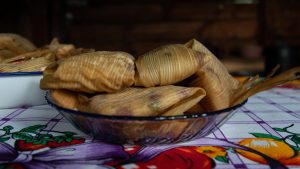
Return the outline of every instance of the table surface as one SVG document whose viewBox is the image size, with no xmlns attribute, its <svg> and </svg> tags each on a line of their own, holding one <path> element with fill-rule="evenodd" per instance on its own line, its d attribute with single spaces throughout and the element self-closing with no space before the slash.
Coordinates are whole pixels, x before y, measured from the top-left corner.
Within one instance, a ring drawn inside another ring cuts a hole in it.
<svg viewBox="0 0 300 169">
<path fill-rule="evenodd" d="M 70 168 L 74 169 L 79 168 L 113 168 L 134 169 L 143 168 L 147 169 L 172 168 L 178 168 L 182 169 L 191 168 L 247 168 L 251 169 L 278 168 L 300 168 L 300 129 L 300 90 L 288 88 L 273 88 L 273 89 L 260 93 L 250 98 L 246 105 L 223 125 L 207 137 L 193 141 L 170 146 L 145 147 L 113 145 L 97 141 L 79 131 L 75 128 L 55 110 L 47 105 L 36 106 L 24 108 L 6 109 L 0 110 L 0 159 L 1 167 L 22 168 Z M 238 149 L 239 146 L 245 146 L 262 153 L 262 156 L 248 151 Z"/>
</svg>

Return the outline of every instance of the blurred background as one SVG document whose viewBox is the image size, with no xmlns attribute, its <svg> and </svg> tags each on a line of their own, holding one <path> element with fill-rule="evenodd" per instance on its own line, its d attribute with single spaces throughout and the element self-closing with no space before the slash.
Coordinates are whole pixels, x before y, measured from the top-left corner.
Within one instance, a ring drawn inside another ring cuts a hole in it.
<svg viewBox="0 0 300 169">
<path fill-rule="evenodd" d="M 73 43 L 76 47 L 93 48 L 97 50 L 122 50 L 137 56 L 159 46 L 172 43 L 184 43 L 193 38 L 205 44 L 226 66 L 234 74 L 240 75 L 267 74 L 277 63 L 281 64 L 281 71 L 300 65 L 299 53 L 300 41 L 300 0 L 187 0 L 67 0 L 7 0 L 1 1 L 0 12 L 0 32 L 10 32 L 22 35 L 30 40 L 39 47 L 48 44 L 53 37 L 58 37 L 63 43 Z"/>
</svg>

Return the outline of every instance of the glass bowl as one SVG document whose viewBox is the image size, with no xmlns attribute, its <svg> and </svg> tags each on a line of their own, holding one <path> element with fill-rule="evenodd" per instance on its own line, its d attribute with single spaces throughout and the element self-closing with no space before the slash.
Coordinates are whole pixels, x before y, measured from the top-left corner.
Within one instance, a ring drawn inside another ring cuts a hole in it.
<svg viewBox="0 0 300 169">
<path fill-rule="evenodd" d="M 177 143 L 192 140 L 206 136 L 222 125 L 226 121 L 246 103 L 247 101 L 235 106 L 218 111 L 203 113 L 172 116 L 156 116 L 144 117 L 122 116 L 110 116 L 78 111 L 64 108 L 55 103 L 48 90 L 45 97 L 49 105 L 55 108 L 59 112 L 77 128 L 87 134 L 95 138 L 95 139 L 111 143 L 130 145 L 156 145 Z"/>
</svg>

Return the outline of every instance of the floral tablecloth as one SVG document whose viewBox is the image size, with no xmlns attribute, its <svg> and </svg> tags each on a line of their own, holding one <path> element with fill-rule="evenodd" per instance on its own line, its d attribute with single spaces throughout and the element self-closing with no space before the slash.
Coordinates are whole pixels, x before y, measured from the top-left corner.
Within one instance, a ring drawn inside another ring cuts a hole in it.
<svg viewBox="0 0 300 169">
<path fill-rule="evenodd" d="M 300 90 L 288 88 L 274 88 L 251 97 L 246 105 L 227 122 L 214 132 L 207 137 L 193 141 L 173 145 L 146 147 L 114 145 L 97 141 L 92 139 L 75 128 L 55 110 L 47 105 L 0 110 L 0 168 L 70 168 L 74 169 L 81 168 L 107 168 L 130 169 L 159 169 L 176 168 L 181 169 L 218 168 L 222 169 L 241 168 L 257 169 L 272 168 L 300 168 Z M 249 149 L 239 149 L 242 147 L 248 147 Z"/>
</svg>

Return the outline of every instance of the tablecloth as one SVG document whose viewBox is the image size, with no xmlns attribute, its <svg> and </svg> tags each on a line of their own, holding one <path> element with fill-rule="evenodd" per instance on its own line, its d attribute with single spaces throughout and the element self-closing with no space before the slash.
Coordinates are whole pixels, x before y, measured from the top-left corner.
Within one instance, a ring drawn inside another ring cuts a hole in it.
<svg viewBox="0 0 300 169">
<path fill-rule="evenodd" d="M 148 147 L 115 145 L 94 140 L 90 137 L 81 132 L 71 125 L 66 119 L 50 106 L 46 105 L 0 110 L 0 156 L 1 168 L 108 168 L 137 169 L 141 168 L 148 169 L 161 169 L 174 168 L 183 169 L 192 168 L 196 169 L 203 168 L 218 168 L 222 169 L 241 168 L 257 169 L 272 168 L 300 168 L 300 89 L 274 88 L 273 89 L 263 92 L 251 97 L 245 105 L 224 124 L 211 134 L 204 138 L 193 141 L 171 146 L 158 146 Z M 257 153 L 238 149 L 235 145 L 249 147 Z"/>
</svg>

